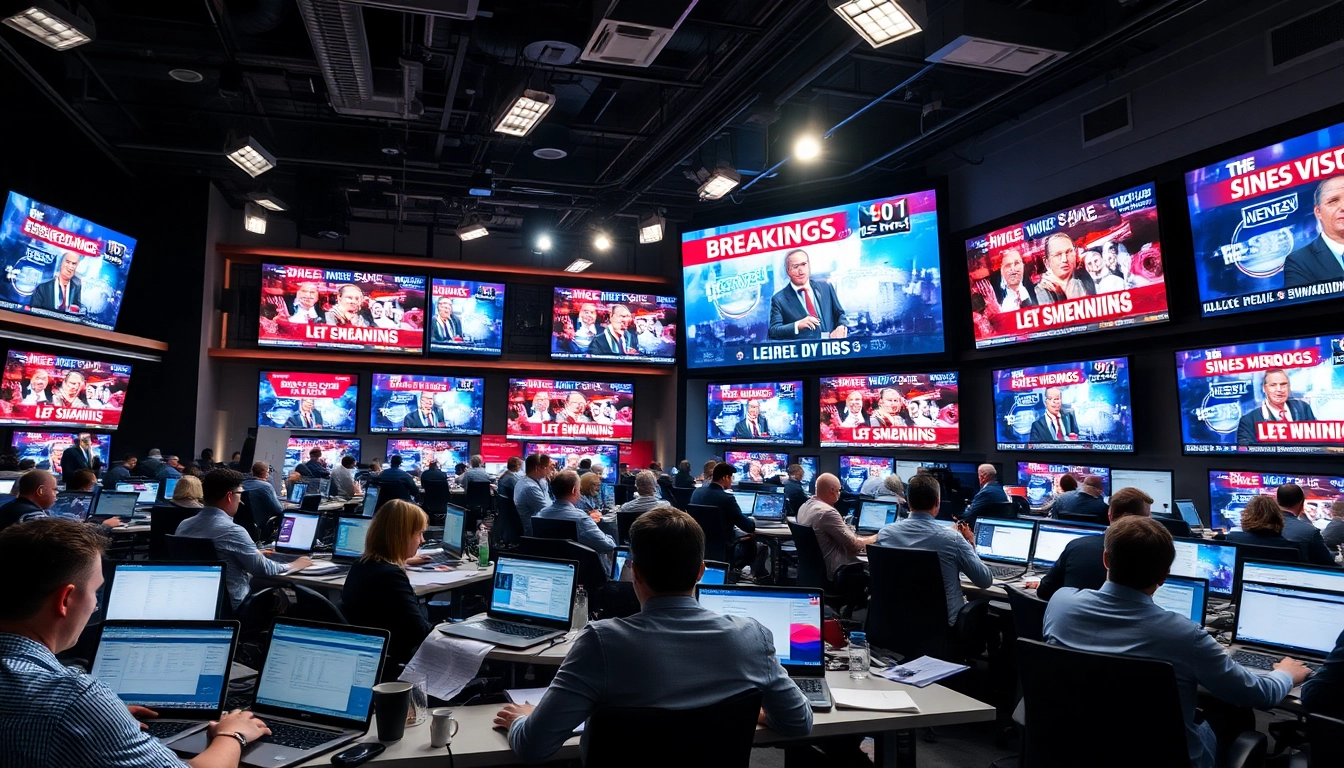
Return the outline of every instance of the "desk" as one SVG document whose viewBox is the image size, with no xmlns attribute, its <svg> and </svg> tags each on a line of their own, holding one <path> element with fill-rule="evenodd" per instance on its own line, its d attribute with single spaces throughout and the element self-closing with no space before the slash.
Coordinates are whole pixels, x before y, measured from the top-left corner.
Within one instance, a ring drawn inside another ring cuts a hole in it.
<svg viewBox="0 0 1344 768">
<path fill-rule="evenodd" d="M 458 579 L 446 584 L 414 584 L 414 579 L 418 576 L 427 576 L 434 575 L 426 572 L 408 571 L 413 580 L 413 590 L 417 597 L 421 597 L 453 590 L 492 579 L 494 572 L 493 566 L 483 570 L 477 569 L 474 563 L 464 561 L 452 574 L 459 575 Z M 297 574 L 284 573 L 271 578 L 292 582 L 325 592 L 335 592 L 338 596 L 344 585 L 345 574 L 308 575 L 301 572 Z M 326 562 L 330 557 L 317 557 L 315 562 Z"/>
</svg>

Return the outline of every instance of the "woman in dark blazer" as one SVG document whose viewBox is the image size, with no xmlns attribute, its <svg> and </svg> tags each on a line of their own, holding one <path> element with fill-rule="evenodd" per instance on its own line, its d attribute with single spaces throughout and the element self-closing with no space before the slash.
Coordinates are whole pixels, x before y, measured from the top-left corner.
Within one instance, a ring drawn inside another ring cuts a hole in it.
<svg viewBox="0 0 1344 768">
<path fill-rule="evenodd" d="M 1241 516 L 1241 530 L 1228 532 L 1225 536 L 1226 541 L 1236 544 L 1246 544 L 1255 546 L 1284 548 L 1300 554 L 1298 545 L 1282 536 L 1284 525 L 1284 518 L 1275 498 L 1264 494 L 1254 496 L 1247 504 Z M 1284 559 L 1298 559 L 1291 556 Z"/>
<path fill-rule="evenodd" d="M 345 579 L 341 600 L 341 609 L 350 624 L 388 630 L 391 634 L 385 678 L 392 680 L 400 674 L 399 665 L 407 664 L 431 628 L 406 573 L 405 565 L 423 563 L 428 559 L 416 555 L 429 519 L 419 506 L 401 499 L 388 502 L 380 508 L 367 533 L 363 557 L 351 567 Z"/>
</svg>

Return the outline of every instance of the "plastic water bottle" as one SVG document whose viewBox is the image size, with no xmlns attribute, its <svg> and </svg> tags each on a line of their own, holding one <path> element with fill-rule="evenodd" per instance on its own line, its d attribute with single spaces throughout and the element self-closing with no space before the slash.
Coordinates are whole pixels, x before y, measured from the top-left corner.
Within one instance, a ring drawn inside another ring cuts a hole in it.
<svg viewBox="0 0 1344 768">
<path fill-rule="evenodd" d="M 849 634 L 849 675 L 851 679 L 862 679 L 868 677 L 870 662 L 870 653 L 868 643 L 866 639 L 866 633 L 856 631 Z"/>
<path fill-rule="evenodd" d="M 581 629 L 586 625 L 588 618 L 588 597 L 585 588 L 579 585 L 576 589 L 572 616 L 571 629 L 576 631 Z"/>
<path fill-rule="evenodd" d="M 478 569 L 483 569 L 488 567 L 490 562 L 489 541 L 489 528 L 482 522 L 478 529 L 477 535 L 478 547 L 477 551 L 478 555 Z"/>
</svg>

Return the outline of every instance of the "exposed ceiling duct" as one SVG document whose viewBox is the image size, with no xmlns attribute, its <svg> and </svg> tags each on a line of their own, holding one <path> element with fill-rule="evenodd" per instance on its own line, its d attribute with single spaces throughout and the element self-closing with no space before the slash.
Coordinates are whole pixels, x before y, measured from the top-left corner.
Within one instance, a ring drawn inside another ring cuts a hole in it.
<svg viewBox="0 0 1344 768">
<path fill-rule="evenodd" d="M 1013 9 L 983 0 L 953 0 L 929 18 L 925 34 L 927 61 L 1024 76 L 1037 73 L 1075 48 L 1079 34 L 1064 17 L 1019 9 Z"/>
<path fill-rule="evenodd" d="M 423 106 L 416 97 L 423 84 L 423 65 L 402 59 L 399 73 L 375 72 L 372 67 L 362 10 L 359 6 L 331 0 L 298 0 L 298 5 L 328 91 L 330 105 L 337 114 L 412 120 L 423 114 Z"/>
<path fill-rule="evenodd" d="M 674 34 L 696 4 L 697 0 L 660 0 L 654 3 L 643 0 L 612 0 L 594 30 L 580 58 L 587 61 L 626 66 L 648 67 L 672 38 Z"/>
</svg>

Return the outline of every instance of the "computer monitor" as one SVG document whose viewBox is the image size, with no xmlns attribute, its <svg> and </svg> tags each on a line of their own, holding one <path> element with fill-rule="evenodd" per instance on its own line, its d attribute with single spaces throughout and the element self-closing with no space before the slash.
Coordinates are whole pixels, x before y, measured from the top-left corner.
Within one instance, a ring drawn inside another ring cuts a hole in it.
<svg viewBox="0 0 1344 768">
<path fill-rule="evenodd" d="M 506 472 L 507 472 L 507 462 L 487 462 L 483 462 L 483 466 L 492 477 L 498 477 Z"/>
<path fill-rule="evenodd" d="M 460 558 L 463 551 L 463 540 L 466 510 L 449 504 L 446 509 L 442 542 L 442 547 L 446 555 L 452 558 Z"/>
<path fill-rule="evenodd" d="M 730 492 L 735 498 L 741 511 L 744 515 L 752 515 L 756 504 L 757 494 L 751 491 L 746 491 L 734 490 Z"/>
<path fill-rule="evenodd" d="M 1190 526 L 1192 530 L 1202 528 L 1203 526 L 1202 519 L 1192 499 L 1179 499 L 1174 501 L 1175 508 L 1180 518 Z"/>
<path fill-rule="evenodd" d="M 101 518 L 117 517 L 125 521 L 134 517 L 136 507 L 138 503 L 139 493 L 131 492 L 104 491 L 98 494 L 91 515 Z"/>
<path fill-rule="evenodd" d="M 15 478 L 9 478 L 7 479 L 0 479 L 0 495 L 8 495 L 12 493 L 16 480 Z"/>
<path fill-rule="evenodd" d="M 1165 581 L 1152 596 L 1153 603 L 1166 610 L 1186 617 L 1198 625 L 1203 626 L 1207 605 L 1208 581 L 1204 579 L 1195 579 L 1169 575 Z"/>
<path fill-rule="evenodd" d="M 822 637 L 822 608 L 821 591 L 794 587 L 730 586 L 697 586 L 697 599 L 702 607 L 720 614 L 753 618 L 772 633 L 777 660 L 792 674 L 799 672 L 812 677 L 824 677 L 824 657 Z"/>
<path fill-rule="evenodd" d="M 896 473 L 902 480 L 906 482 L 916 474 L 921 465 L 920 461 L 896 460 Z"/>
<path fill-rule="evenodd" d="M 1344 622 L 1344 571 L 1333 567 L 1316 567 L 1298 564 L 1250 561 L 1243 564 L 1237 591 L 1237 614 L 1232 641 L 1263 646 L 1286 655 L 1310 654 L 1323 657 L 1331 653 Z"/>
<path fill-rule="evenodd" d="M 363 556 L 365 539 L 372 522 L 371 518 L 357 517 L 339 517 L 337 523 L 337 529 L 333 547 L 332 560 L 342 562 L 353 562 Z"/>
<path fill-rule="evenodd" d="M 87 520 L 95 501 L 93 492 L 63 491 L 57 494 L 56 499 L 52 506 L 46 510 L 48 516 L 83 522 Z"/>
<path fill-rule="evenodd" d="M 166 622 L 108 621 L 103 624 L 91 674 L 109 688 L 123 703 L 163 711 L 165 718 L 206 720 L 218 718 L 227 698 L 229 671 L 236 646 L 239 624 L 231 621 L 180 621 Z"/>
<path fill-rule="evenodd" d="M 899 505 L 896 501 L 866 500 L 862 503 L 856 529 L 866 533 L 876 532 L 884 526 L 895 522 L 899 514 Z"/>
<path fill-rule="evenodd" d="M 298 554 L 305 555 L 312 552 L 321 515 L 306 514 L 301 512 L 285 512 L 277 536 L 275 547 L 277 551 L 288 554 Z"/>
<path fill-rule="evenodd" d="M 715 585 L 722 585 L 726 583 L 727 573 L 729 567 L 727 563 L 715 561 L 704 561 L 705 570 L 698 584 Z"/>
<path fill-rule="evenodd" d="M 1211 596 L 1230 598 L 1233 593 L 1237 557 L 1236 546 L 1230 543 L 1194 539 L 1176 538 L 1174 542 L 1176 554 L 1170 570 L 1172 575 L 1190 578 L 1201 578 L 1209 581 L 1209 592 Z"/>
<path fill-rule="evenodd" d="M 180 478 L 170 478 L 163 479 L 160 483 L 161 499 L 171 499 Z"/>
<path fill-rule="evenodd" d="M 156 621 L 196 621 L 213 620 L 218 616 L 224 593 L 224 564 L 215 562 L 141 562 L 117 562 L 105 600 L 105 618 L 109 620 Z"/>
<path fill-rule="evenodd" d="M 980 517 L 976 521 L 975 537 L 977 554 L 984 560 L 995 562 L 1026 565 L 1030 560 L 1035 536 L 1036 523 L 1034 521 Z"/>
<path fill-rule="evenodd" d="M 371 483 L 366 489 L 361 508 L 361 516 L 365 518 L 372 518 L 377 510 L 380 491 L 380 486 Z"/>
<path fill-rule="evenodd" d="M 568 627 L 577 581 L 577 563 L 501 552 L 496 562 L 489 615 L 561 628 Z"/>
<path fill-rule="evenodd" d="M 619 581 L 625 565 L 629 557 L 629 548 L 625 546 L 617 546 L 613 552 L 613 563 L 611 577 L 612 581 Z"/>
<path fill-rule="evenodd" d="M 1173 516 L 1177 513 L 1173 503 L 1173 472 L 1164 470 L 1141 470 L 1112 468 L 1110 480 L 1111 493 L 1123 487 L 1134 487 L 1147 493 L 1153 500 L 1151 507 L 1152 514 Z"/>
<path fill-rule="evenodd" d="M 290 489 L 288 497 L 288 501 L 297 504 L 301 503 L 303 499 L 308 493 L 308 487 L 309 483 L 303 482 L 296 482 Z"/>
<path fill-rule="evenodd" d="M 257 687 L 254 709 L 264 718 L 267 712 L 309 720 L 315 715 L 328 720 L 323 724 L 366 729 L 372 708 L 373 688 L 380 680 L 389 634 L 386 630 L 323 624 L 281 618 L 275 623 Z"/>
<path fill-rule="evenodd" d="M 159 484 L 156 480 L 147 482 L 120 482 L 116 484 L 115 489 L 118 492 L 136 492 L 138 496 L 137 500 L 139 504 L 152 505 L 157 501 L 158 497 Z"/>
<path fill-rule="evenodd" d="M 1068 543 L 1076 539 L 1091 536 L 1100 536 L 1105 534 L 1106 526 L 1092 524 L 1049 521 L 1039 521 L 1032 563 L 1039 568 L 1049 568 L 1053 566 Z"/>
<path fill-rule="evenodd" d="M 756 520 L 769 521 L 781 521 L 785 519 L 785 495 L 778 493 L 757 493 L 752 514 Z"/>
</svg>

